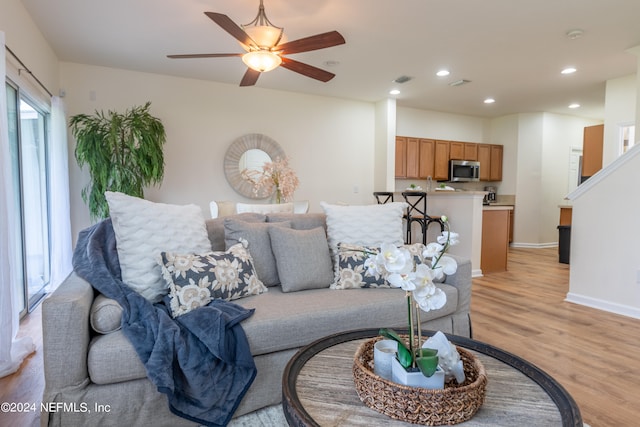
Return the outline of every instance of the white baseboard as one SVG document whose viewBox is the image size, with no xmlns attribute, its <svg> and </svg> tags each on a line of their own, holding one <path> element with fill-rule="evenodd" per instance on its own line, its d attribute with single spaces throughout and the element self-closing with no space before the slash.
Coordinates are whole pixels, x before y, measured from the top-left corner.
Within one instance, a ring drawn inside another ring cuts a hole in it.
<svg viewBox="0 0 640 427">
<path fill-rule="evenodd" d="M 638 308 L 611 302 L 574 293 L 569 292 L 566 297 L 565 301 L 602 310 L 605 311 L 633 318 L 640 319 L 640 309 Z"/>
<path fill-rule="evenodd" d="M 537 243 L 513 242 L 511 244 L 510 242 L 510 247 L 517 248 L 549 248 L 556 247 L 558 246 L 558 242 L 539 243 Z"/>
<path fill-rule="evenodd" d="M 472 278 L 479 277 L 483 277 L 483 274 L 481 269 L 473 269 L 472 272 Z"/>
</svg>

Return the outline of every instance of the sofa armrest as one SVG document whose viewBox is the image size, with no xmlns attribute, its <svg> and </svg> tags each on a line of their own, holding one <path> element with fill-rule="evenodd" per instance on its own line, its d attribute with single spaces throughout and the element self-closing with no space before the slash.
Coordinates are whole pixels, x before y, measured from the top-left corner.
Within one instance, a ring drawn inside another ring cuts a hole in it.
<svg viewBox="0 0 640 427">
<path fill-rule="evenodd" d="M 472 267 L 470 259 L 457 256 L 450 254 L 446 254 L 457 261 L 458 267 L 455 274 L 446 276 L 444 283 L 454 286 L 458 289 L 458 301 L 457 312 L 468 313 L 470 312 L 470 308 L 472 279 Z"/>
<path fill-rule="evenodd" d="M 45 395 L 59 391 L 64 388 L 81 386 L 88 382 L 87 358 L 90 336 L 90 323 L 89 318 L 91 306 L 94 298 L 94 291 L 89 283 L 72 272 L 52 294 L 44 300 L 42 308 L 43 342 L 43 351 L 45 382 Z"/>
</svg>

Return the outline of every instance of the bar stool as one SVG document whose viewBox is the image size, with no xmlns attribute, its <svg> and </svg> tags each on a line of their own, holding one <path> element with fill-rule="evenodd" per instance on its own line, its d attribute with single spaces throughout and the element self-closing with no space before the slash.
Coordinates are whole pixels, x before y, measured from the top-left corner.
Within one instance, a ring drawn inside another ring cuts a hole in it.
<svg viewBox="0 0 640 427">
<path fill-rule="evenodd" d="M 406 217 L 407 219 L 406 244 L 410 244 L 412 240 L 412 225 L 415 221 L 420 225 L 422 233 L 422 243 L 426 245 L 428 227 L 433 223 L 440 224 L 441 233 L 445 228 L 444 224 L 440 217 L 433 217 L 427 214 L 427 193 L 422 191 L 407 191 L 401 193 L 403 197 L 408 205 Z"/>
<path fill-rule="evenodd" d="M 392 192 L 373 192 L 374 197 L 375 197 L 378 204 L 385 204 L 389 202 L 394 202 L 394 193 Z"/>
</svg>

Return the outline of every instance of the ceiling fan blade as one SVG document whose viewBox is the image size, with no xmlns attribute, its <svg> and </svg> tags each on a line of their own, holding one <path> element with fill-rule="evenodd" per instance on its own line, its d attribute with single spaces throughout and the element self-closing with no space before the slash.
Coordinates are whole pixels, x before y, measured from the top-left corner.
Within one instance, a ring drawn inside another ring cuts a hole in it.
<svg viewBox="0 0 640 427">
<path fill-rule="evenodd" d="M 242 56 L 242 53 L 222 53 L 218 54 L 183 54 L 171 55 L 167 55 L 168 58 L 176 59 L 195 58 L 206 58 L 229 57 L 235 57 Z"/>
<path fill-rule="evenodd" d="M 256 46 L 255 42 L 249 37 L 245 31 L 234 22 L 226 15 L 218 13 L 212 12 L 204 12 L 205 14 L 223 29 L 235 38 L 241 43 L 245 46 Z"/>
<path fill-rule="evenodd" d="M 290 70 L 311 78 L 324 82 L 331 80 L 336 75 L 329 72 L 313 66 L 297 61 L 290 59 L 291 58 L 282 57 L 282 61 L 281 66 Z"/>
<path fill-rule="evenodd" d="M 284 43 L 277 46 L 274 50 L 279 51 L 283 54 L 291 54 L 304 52 L 326 48 L 346 43 L 345 40 L 339 32 L 335 31 L 328 32 Z"/>
<path fill-rule="evenodd" d="M 247 70 L 242 79 L 240 85 L 241 87 L 246 86 L 251 86 L 255 85 L 261 73 L 261 72 L 254 70 L 250 68 L 247 68 Z"/>
</svg>

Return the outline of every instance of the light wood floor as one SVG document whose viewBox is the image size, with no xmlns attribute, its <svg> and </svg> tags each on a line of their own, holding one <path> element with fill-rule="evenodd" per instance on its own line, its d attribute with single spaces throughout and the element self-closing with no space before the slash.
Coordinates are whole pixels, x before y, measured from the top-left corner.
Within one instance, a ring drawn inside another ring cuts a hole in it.
<svg viewBox="0 0 640 427">
<path fill-rule="evenodd" d="M 564 301 L 568 288 L 569 266 L 558 262 L 557 249 L 510 249 L 508 272 L 487 275 L 473 280 L 472 317 L 475 339 L 495 345 L 526 359 L 549 373 L 571 393 L 580 408 L 584 421 L 594 427 L 630 427 L 640 425 L 640 406 L 637 402 L 640 395 L 640 321 L 569 303 Z M 36 353 L 28 358 L 17 373 L 0 380 L 0 402 L 40 402 L 43 390 L 43 370 L 40 308 L 22 321 L 20 333 L 32 335 L 37 347 Z M 35 426 L 38 422 L 37 414 L 0 414 L 0 426 L 13 427 Z"/>
</svg>

